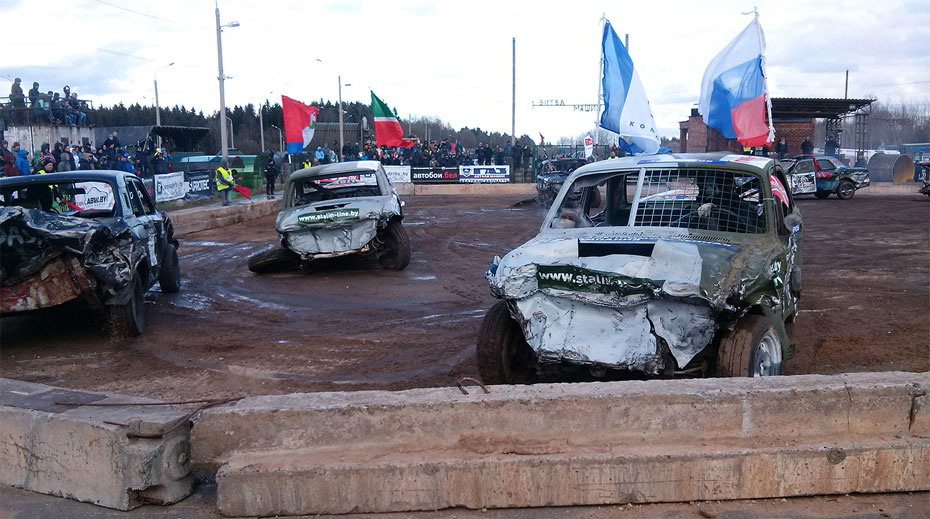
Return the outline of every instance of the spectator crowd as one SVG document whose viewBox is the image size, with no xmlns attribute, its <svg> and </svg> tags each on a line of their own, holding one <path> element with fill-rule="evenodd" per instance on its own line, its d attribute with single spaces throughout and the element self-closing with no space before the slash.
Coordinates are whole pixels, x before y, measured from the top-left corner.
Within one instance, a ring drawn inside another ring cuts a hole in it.
<svg viewBox="0 0 930 519">
<path fill-rule="evenodd" d="M 3 120 L 16 123 L 29 122 L 88 126 L 92 125 L 89 121 L 87 115 L 89 108 L 87 101 L 79 99 L 77 93 L 71 91 L 70 86 L 65 85 L 61 93 L 52 91 L 41 92 L 39 82 L 34 82 L 28 92 L 24 94 L 21 78 L 14 78 L 9 97 L 9 103 L 2 106 Z"/>
<path fill-rule="evenodd" d="M 169 150 L 156 147 L 152 137 L 129 146 L 122 146 L 118 137 L 118 132 L 113 131 L 99 147 L 93 147 L 88 144 L 80 145 L 70 145 L 60 142 L 53 144 L 43 143 L 39 150 L 31 152 L 14 141 L 10 147 L 7 140 L 0 141 L 0 156 L 3 166 L 0 176 L 13 176 L 82 170 L 117 170 L 136 174 L 142 177 L 150 177 L 154 174 L 168 173 L 174 171 Z"/>
</svg>

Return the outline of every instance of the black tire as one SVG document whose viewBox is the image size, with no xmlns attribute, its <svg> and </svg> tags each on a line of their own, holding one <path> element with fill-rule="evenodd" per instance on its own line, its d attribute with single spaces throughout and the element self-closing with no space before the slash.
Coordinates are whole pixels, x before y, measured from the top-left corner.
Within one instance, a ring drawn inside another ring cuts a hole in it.
<svg viewBox="0 0 930 519">
<path fill-rule="evenodd" d="M 840 181 L 837 187 L 836 193 L 839 199 L 844 200 L 848 200 L 853 198 L 856 190 L 855 185 L 850 180 L 844 180 Z"/>
<path fill-rule="evenodd" d="M 410 247 L 409 238 L 405 230 L 399 221 L 395 220 L 389 223 L 382 233 L 381 239 L 384 244 L 384 248 L 379 255 L 378 259 L 383 268 L 390 270 L 402 271 L 408 266 L 410 259 Z"/>
<path fill-rule="evenodd" d="M 159 275 L 159 282 L 160 288 L 163 293 L 176 293 L 180 291 L 181 285 L 181 274 L 176 246 L 168 242 L 167 249 L 163 255 L 161 268 Z"/>
<path fill-rule="evenodd" d="M 272 249 L 260 252 L 250 257 L 248 261 L 248 267 L 250 271 L 259 274 L 278 272 L 296 267 L 299 262 L 297 254 L 289 250 L 282 247 L 277 247 Z"/>
<path fill-rule="evenodd" d="M 816 191 L 814 194 L 815 197 L 819 199 L 825 199 L 829 197 L 831 193 L 828 191 Z"/>
<path fill-rule="evenodd" d="M 526 384 L 534 382 L 536 378 L 536 364 L 533 352 L 527 343 L 519 326 L 511 316 L 506 301 L 499 301 L 491 307 L 485 316 L 478 334 L 476 349 L 478 369 L 482 380 L 487 384 Z"/>
<path fill-rule="evenodd" d="M 737 322 L 735 327 L 721 338 L 717 354 L 716 370 L 717 376 L 722 377 L 776 376 L 781 374 L 782 345 L 774 326 L 766 317 L 758 315 L 747 315 Z M 768 353 L 769 364 L 767 368 L 762 366 L 766 359 L 766 348 L 777 348 L 777 360 L 775 349 Z"/>
<path fill-rule="evenodd" d="M 133 337 L 141 335 L 144 329 L 144 291 L 143 282 L 141 278 L 141 273 L 136 272 L 134 276 L 133 285 L 133 291 L 130 299 L 125 305 L 115 305 L 107 306 L 108 318 L 108 322 L 111 332 L 115 335 L 121 337 Z"/>
</svg>

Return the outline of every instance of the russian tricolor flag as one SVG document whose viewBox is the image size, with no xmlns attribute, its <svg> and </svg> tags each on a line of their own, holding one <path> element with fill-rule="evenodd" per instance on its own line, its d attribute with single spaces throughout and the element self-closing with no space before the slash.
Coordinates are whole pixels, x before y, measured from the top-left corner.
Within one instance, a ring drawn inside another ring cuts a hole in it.
<svg viewBox="0 0 930 519">
<path fill-rule="evenodd" d="M 767 92 L 765 83 L 763 56 L 766 43 L 757 17 L 725 48 L 711 62 L 704 73 L 699 108 L 707 125 L 718 130 L 725 138 L 737 140 L 747 147 L 762 146 L 774 140 L 774 130 L 765 118 Z"/>
</svg>

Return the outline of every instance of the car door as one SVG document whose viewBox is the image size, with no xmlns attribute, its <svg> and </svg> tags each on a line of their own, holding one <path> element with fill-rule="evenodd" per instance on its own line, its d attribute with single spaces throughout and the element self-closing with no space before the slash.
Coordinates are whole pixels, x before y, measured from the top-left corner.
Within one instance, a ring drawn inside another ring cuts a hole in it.
<svg viewBox="0 0 930 519">
<path fill-rule="evenodd" d="M 780 297 L 785 302 L 782 306 L 783 318 L 787 318 L 796 314 L 801 287 L 801 260 L 802 218 L 791 194 L 784 190 L 783 196 L 779 196 L 775 193 L 786 180 L 780 168 L 774 168 L 770 177 L 774 198 L 774 203 L 777 237 L 783 248 L 784 256 L 784 264 L 779 259 L 773 264 L 771 273 Z"/>
<path fill-rule="evenodd" d="M 790 185 L 791 193 L 796 194 L 810 194 L 816 192 L 816 179 L 813 159 L 802 159 L 792 166 L 789 170 L 788 180 Z"/>
<path fill-rule="evenodd" d="M 157 276 L 164 247 L 164 221 L 156 209 L 144 186 L 138 178 L 126 177 L 126 189 L 134 219 L 135 234 L 139 237 L 141 243 L 145 248 L 149 266 L 150 278 L 144 282 L 146 290 Z"/>
</svg>

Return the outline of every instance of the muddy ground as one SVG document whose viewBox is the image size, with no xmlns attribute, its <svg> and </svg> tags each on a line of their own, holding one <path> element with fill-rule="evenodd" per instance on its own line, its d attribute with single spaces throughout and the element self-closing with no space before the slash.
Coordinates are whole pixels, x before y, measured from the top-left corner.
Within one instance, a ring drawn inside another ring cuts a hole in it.
<svg viewBox="0 0 930 519">
<path fill-rule="evenodd" d="M 518 197 L 407 196 L 406 224 L 413 250 L 410 266 L 403 272 L 384 271 L 375 262 L 355 261 L 325 265 L 308 274 L 291 272 L 257 277 L 246 269 L 246 258 L 276 241 L 272 217 L 182 237 L 180 253 L 184 282 L 181 294 L 150 293 L 145 334 L 133 340 L 111 340 L 88 312 L 76 307 L 1 322 L 0 375 L 65 387 L 174 399 L 327 390 L 396 389 L 452 385 L 458 377 L 477 374 L 473 343 L 485 310 L 494 302 L 483 276 L 489 261 L 535 235 L 543 214 L 536 206 L 512 207 Z M 799 203 L 805 219 L 802 311 L 793 331 L 797 353 L 785 362 L 785 374 L 830 373 L 891 370 L 930 371 L 930 200 L 917 196 L 857 197 L 850 201 L 802 199 Z"/>
</svg>

